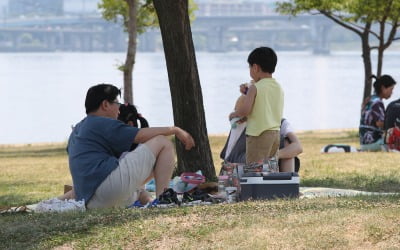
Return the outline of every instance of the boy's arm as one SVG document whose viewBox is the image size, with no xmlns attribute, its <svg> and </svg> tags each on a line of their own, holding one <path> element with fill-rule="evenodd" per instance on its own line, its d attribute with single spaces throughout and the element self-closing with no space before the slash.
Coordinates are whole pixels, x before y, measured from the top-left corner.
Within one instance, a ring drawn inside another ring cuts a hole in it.
<svg viewBox="0 0 400 250">
<path fill-rule="evenodd" d="M 249 115 L 252 109 L 257 92 L 257 90 L 255 86 L 253 85 L 251 85 L 248 90 L 246 95 L 242 96 L 241 105 L 238 105 L 238 106 L 234 112 L 233 112 L 229 115 L 229 119 L 231 119 L 235 117 L 245 117 Z"/>
<path fill-rule="evenodd" d="M 194 140 L 190 134 L 184 130 L 178 127 L 153 127 L 149 128 L 141 128 L 138 132 L 134 140 L 134 143 L 138 144 L 139 143 L 144 143 L 151 139 L 152 138 L 158 135 L 163 135 L 165 136 L 174 135 L 185 145 L 185 149 L 188 150 L 195 146 Z"/>
</svg>

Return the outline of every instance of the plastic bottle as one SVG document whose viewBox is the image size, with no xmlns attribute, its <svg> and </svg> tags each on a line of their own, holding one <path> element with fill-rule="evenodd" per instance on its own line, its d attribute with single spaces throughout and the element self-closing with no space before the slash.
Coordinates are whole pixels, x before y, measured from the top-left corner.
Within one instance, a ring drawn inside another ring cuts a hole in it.
<svg viewBox="0 0 400 250">
<path fill-rule="evenodd" d="M 218 192 L 221 193 L 225 193 L 226 191 L 227 184 L 228 180 L 228 176 L 224 175 L 225 176 L 219 176 L 218 179 Z"/>
</svg>

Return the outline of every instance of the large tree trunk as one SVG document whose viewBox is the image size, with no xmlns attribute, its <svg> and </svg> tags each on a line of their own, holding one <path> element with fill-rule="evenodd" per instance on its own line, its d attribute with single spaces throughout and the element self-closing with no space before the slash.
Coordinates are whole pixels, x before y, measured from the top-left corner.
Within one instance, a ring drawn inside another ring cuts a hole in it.
<svg viewBox="0 0 400 250">
<path fill-rule="evenodd" d="M 372 74 L 371 53 L 371 49 L 369 45 L 369 32 L 371 25 L 370 23 L 367 23 L 365 27 L 364 31 L 361 36 L 362 48 L 362 55 L 364 66 L 364 90 L 362 102 L 360 102 L 364 104 L 365 100 L 371 95 L 372 85 L 372 80 L 371 78 Z"/>
<path fill-rule="evenodd" d="M 137 0 L 124 0 L 127 2 L 129 11 L 129 17 L 127 31 L 128 29 L 128 45 L 126 58 L 123 70 L 124 79 L 124 83 L 123 98 L 125 103 L 128 102 L 133 104 L 133 97 L 132 78 L 132 74 L 135 61 L 136 50 L 137 44 L 136 40 L 137 36 Z"/>
<path fill-rule="evenodd" d="M 183 145 L 177 141 L 176 147 L 178 160 L 177 174 L 188 171 L 193 172 L 201 170 L 208 180 L 215 178 L 215 172 L 208 138 L 204 111 L 202 94 L 197 67 L 188 12 L 188 0 L 154 0 L 154 5 L 158 16 L 162 37 L 167 66 L 173 109 L 175 125 L 188 131 L 193 137 L 197 146 L 189 151 L 185 151 Z"/>
</svg>

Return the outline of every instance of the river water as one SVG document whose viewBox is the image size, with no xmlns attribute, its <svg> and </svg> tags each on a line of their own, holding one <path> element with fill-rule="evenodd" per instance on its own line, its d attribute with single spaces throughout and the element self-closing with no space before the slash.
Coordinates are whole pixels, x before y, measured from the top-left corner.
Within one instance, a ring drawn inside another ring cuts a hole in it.
<svg viewBox="0 0 400 250">
<path fill-rule="evenodd" d="M 114 84 L 121 88 L 123 84 L 122 73 L 117 70 L 117 65 L 124 61 L 125 53 L 11 53 L 0 55 L 0 118 L 0 144 L 48 142 L 61 142 L 67 139 L 73 125 L 84 117 L 84 100 L 87 89 L 94 84 L 105 82 Z M 340 128 L 357 128 L 363 88 L 363 66 L 360 52 L 334 52 L 330 55 L 314 55 L 309 52 L 278 52 L 278 65 L 274 76 L 281 84 L 285 92 L 285 102 L 284 115 L 297 130 L 333 129 Z M 229 133 L 229 124 L 227 117 L 239 95 L 239 84 L 250 80 L 246 59 L 249 52 L 211 53 L 196 53 L 205 107 L 207 127 L 209 134 Z M 173 124 L 173 117 L 166 66 L 163 53 L 138 53 L 134 73 L 134 101 L 141 113 L 148 119 L 151 126 L 167 126 Z M 400 52 L 391 52 L 385 54 L 384 73 L 391 75 L 400 82 Z M 396 87 L 392 98 L 384 103 L 400 98 L 400 91 Z"/>
</svg>

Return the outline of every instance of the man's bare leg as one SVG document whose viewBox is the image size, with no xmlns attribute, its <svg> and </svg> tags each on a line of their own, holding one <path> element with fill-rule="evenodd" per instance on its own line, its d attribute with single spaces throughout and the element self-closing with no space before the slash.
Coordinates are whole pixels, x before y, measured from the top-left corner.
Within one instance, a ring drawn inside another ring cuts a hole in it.
<svg viewBox="0 0 400 250">
<path fill-rule="evenodd" d="M 156 185 L 156 194 L 157 198 L 163 192 L 165 188 L 168 188 L 171 179 L 175 161 L 174 156 L 174 147 L 171 141 L 167 137 L 163 136 L 156 136 L 145 143 L 150 149 L 153 153 L 156 158 L 155 166 L 153 172 Z"/>
</svg>

